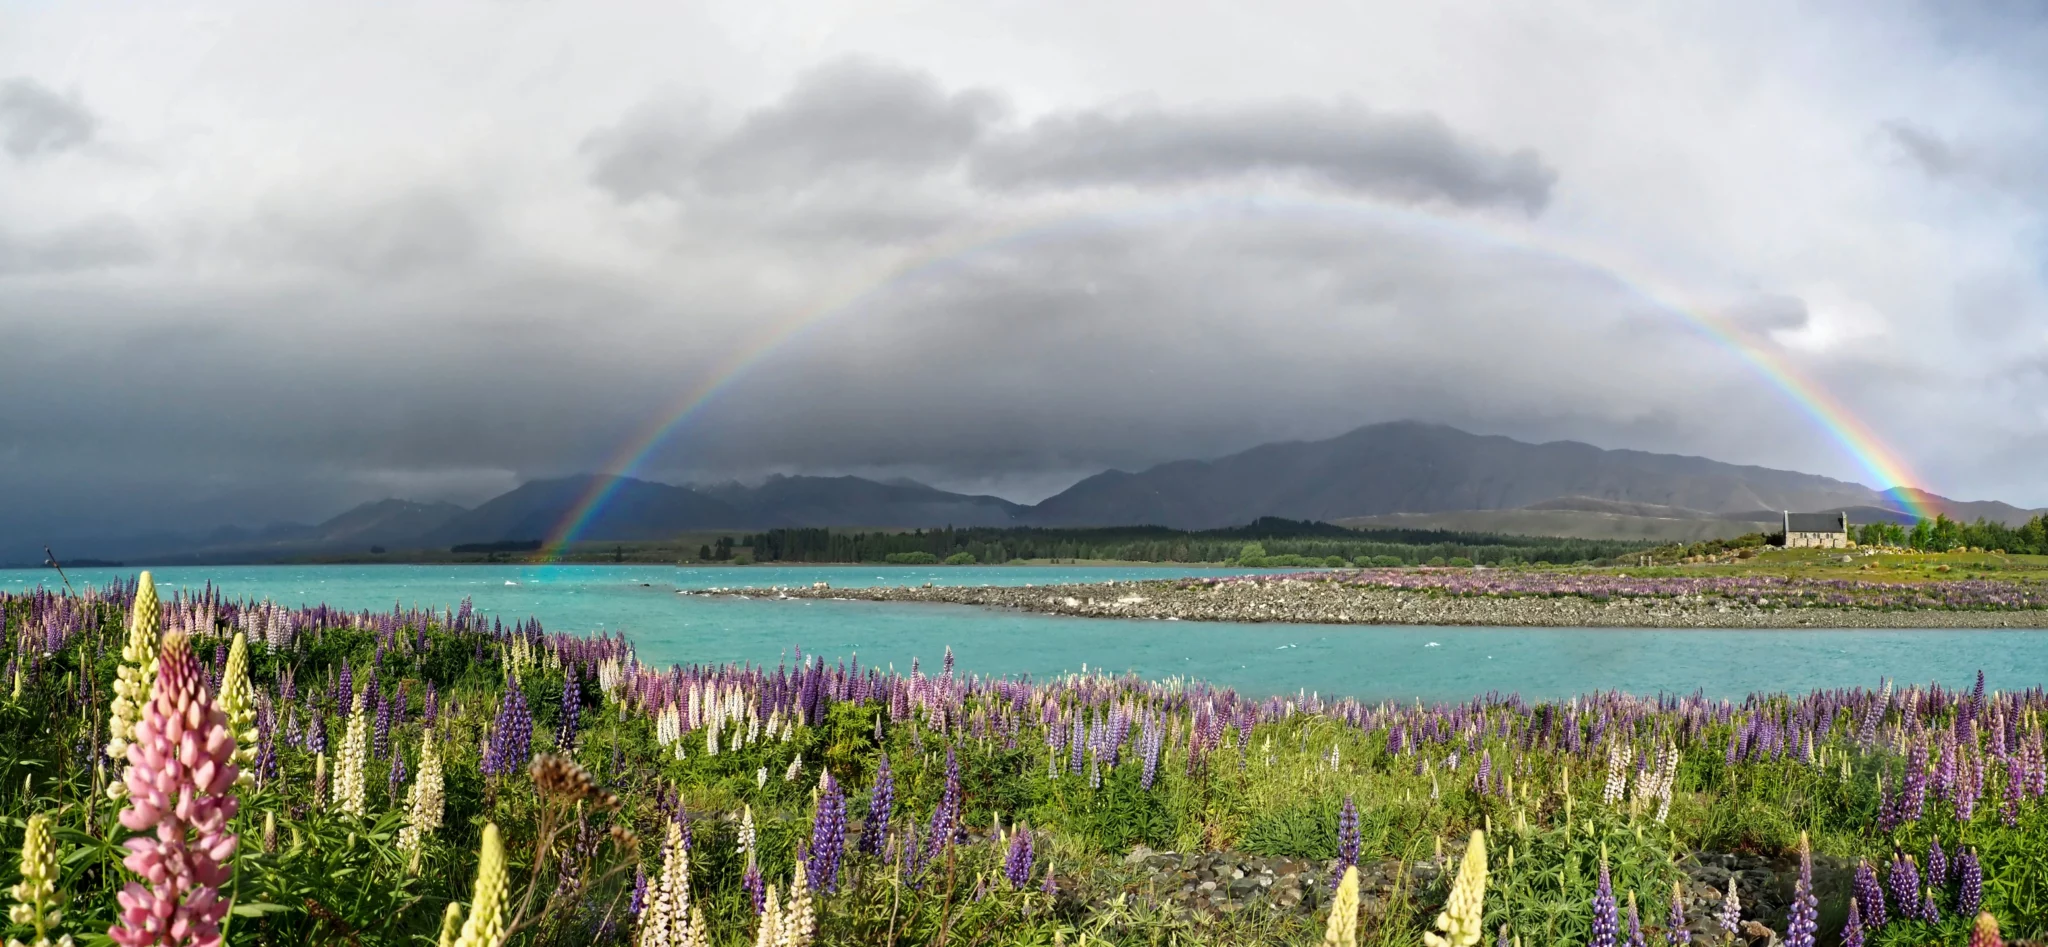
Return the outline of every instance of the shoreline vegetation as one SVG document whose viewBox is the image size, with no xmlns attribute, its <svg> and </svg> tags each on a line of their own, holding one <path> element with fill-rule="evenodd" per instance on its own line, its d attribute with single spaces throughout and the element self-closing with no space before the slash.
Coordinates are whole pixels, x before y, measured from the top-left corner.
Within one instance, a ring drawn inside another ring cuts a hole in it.
<svg viewBox="0 0 2048 947">
<path fill-rule="evenodd" d="M 2027 945 L 2048 934 L 2048 761 L 2042 753 L 2048 693 L 2030 682 L 1857 686 L 1732 700 L 1609 692 L 1536 703 L 1497 693 L 1441 704 L 1241 693 L 1198 682 L 1083 673 L 1042 680 L 956 670 L 951 654 L 901 673 L 797 652 L 781 665 L 641 665 L 628 638 L 564 634 L 459 608 L 351 612 L 204 595 L 157 600 L 147 572 L 138 581 L 68 593 L 0 594 L 0 626 L 16 641 L 0 715 L 0 852 L 14 938 L 45 944 L 338 944 L 460 947 L 1244 945 L 1379 947 L 1416 944 L 1635 945 Z"/>
</svg>

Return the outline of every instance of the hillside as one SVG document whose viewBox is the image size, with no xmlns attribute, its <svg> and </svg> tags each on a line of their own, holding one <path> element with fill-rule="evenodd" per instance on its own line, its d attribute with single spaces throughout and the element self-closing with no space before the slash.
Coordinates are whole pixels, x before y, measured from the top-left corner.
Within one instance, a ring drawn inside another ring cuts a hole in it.
<svg viewBox="0 0 2048 947">
<path fill-rule="evenodd" d="M 1108 522 L 1152 523 L 1183 528 L 1214 528 L 1269 515 L 1327 521 L 1384 514 L 1513 509 L 1564 496 L 1719 513 L 1774 509 L 1812 510 L 1855 505 L 1886 505 L 1888 498 L 1867 487 L 1815 475 L 1729 464 L 1703 458 L 1600 448 L 1570 441 L 1530 444 L 1504 437 L 1475 435 L 1442 425 L 1397 422 L 1367 426 L 1329 440 L 1267 444 L 1211 461 L 1177 461 L 1136 473 L 1111 471 L 1088 478 L 1033 508 L 1028 519 L 1042 525 L 1079 525 Z"/>
<path fill-rule="evenodd" d="M 739 510 L 747 524 L 763 526 L 783 523 L 811 527 L 920 527 L 952 525 L 957 527 L 1006 526 L 1015 524 L 1029 508 L 997 497 L 951 493 L 909 480 L 878 482 L 855 477 L 773 476 L 757 487 L 729 484 L 697 488 Z"/>
</svg>

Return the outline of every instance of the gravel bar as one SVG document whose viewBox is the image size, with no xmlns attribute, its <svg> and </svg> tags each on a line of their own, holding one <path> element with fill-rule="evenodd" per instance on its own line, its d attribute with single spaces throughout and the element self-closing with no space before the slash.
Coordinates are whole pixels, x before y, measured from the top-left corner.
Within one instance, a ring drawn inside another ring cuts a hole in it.
<svg viewBox="0 0 2048 947">
<path fill-rule="evenodd" d="M 1198 621 L 1386 625 L 1691 628 L 2048 628 L 2048 608 L 1980 609 L 1813 606 L 1781 608 L 1719 599 L 1715 596 L 1625 597 L 1463 595 L 1367 587 L 1331 581 L 1282 580 L 1238 583 L 1187 583 L 1179 581 L 1136 581 L 1047 586 L 727 588 L 684 593 L 752 597 L 940 603 L 1001 608 L 1080 617 Z"/>
</svg>

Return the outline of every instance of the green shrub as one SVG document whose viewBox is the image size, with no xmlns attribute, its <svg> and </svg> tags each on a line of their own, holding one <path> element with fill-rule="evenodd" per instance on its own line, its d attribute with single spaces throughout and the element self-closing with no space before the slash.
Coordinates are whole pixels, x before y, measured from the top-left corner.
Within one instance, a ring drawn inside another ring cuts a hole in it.
<svg viewBox="0 0 2048 947">
<path fill-rule="evenodd" d="M 936 564 L 940 561 L 938 557 L 929 552 L 921 551 L 909 551 L 911 552 L 890 553 L 885 558 L 885 562 L 892 564 L 911 564 L 915 565 L 930 564 Z"/>
<path fill-rule="evenodd" d="M 947 565 L 971 565 L 976 564 L 977 560 L 974 554 L 970 552 L 962 551 L 948 556 L 943 563 Z"/>
</svg>

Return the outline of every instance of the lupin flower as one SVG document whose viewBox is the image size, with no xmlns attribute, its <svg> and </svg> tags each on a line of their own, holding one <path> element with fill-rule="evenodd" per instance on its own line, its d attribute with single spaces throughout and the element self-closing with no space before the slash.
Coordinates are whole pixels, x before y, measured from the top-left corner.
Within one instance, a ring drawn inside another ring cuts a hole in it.
<svg viewBox="0 0 2048 947">
<path fill-rule="evenodd" d="M 893 810 L 894 794 L 894 779 L 888 755 L 884 752 L 879 761 L 873 790 L 870 798 L 867 817 L 859 843 L 859 850 L 870 857 L 879 856 L 883 850 Z"/>
<path fill-rule="evenodd" d="M 1323 928 L 1323 947 L 1358 947 L 1358 865 L 1344 869 L 1344 877 L 1337 881 L 1337 896 L 1330 899 L 1330 920 Z"/>
<path fill-rule="evenodd" d="M 562 696 L 559 724 L 556 735 L 557 748 L 567 752 L 573 745 L 577 734 L 580 717 L 580 690 L 577 673 L 572 669 L 564 676 L 564 688 Z"/>
<path fill-rule="evenodd" d="M 1637 901 L 1634 892 L 1630 890 L 1628 902 L 1627 925 L 1627 937 L 1626 944 L 1630 947 L 1648 947 L 1643 934 Z"/>
<path fill-rule="evenodd" d="M 650 885 L 636 940 L 637 947 L 679 947 L 686 938 L 690 904 L 689 852 L 680 823 L 670 820 L 663 848 L 662 864 L 657 876 Z"/>
<path fill-rule="evenodd" d="M 1842 933 L 1842 947 L 1865 947 L 1867 936 L 1862 920 L 1859 899 L 1851 897 L 1848 904 L 1848 913 Z"/>
<path fill-rule="evenodd" d="M 1969 947 L 2005 947 L 1996 917 L 1987 912 L 1982 912 L 1977 915 L 1970 934 Z"/>
<path fill-rule="evenodd" d="M 1887 880 L 1893 906 L 1900 917 L 1909 919 L 1918 915 L 1921 890 L 1919 871 L 1910 856 L 1895 853 Z"/>
<path fill-rule="evenodd" d="M 1009 848 L 1004 866 L 1004 875 L 1014 889 L 1022 890 L 1030 883 L 1034 858 L 1033 839 L 1027 824 L 1020 824 L 1012 833 Z"/>
<path fill-rule="evenodd" d="M 508 677 L 504 699 L 501 703 L 481 765 L 481 771 L 486 775 L 509 775 L 525 768 L 531 756 L 532 719 L 520 686 L 516 679 Z"/>
<path fill-rule="evenodd" d="M 377 758 L 381 758 L 390 750 L 390 735 L 394 715 L 392 702 L 389 694 L 383 694 L 376 697 L 371 746 L 372 754 Z"/>
<path fill-rule="evenodd" d="M 782 921 L 779 947 L 809 947 L 816 934 L 815 909 L 803 862 L 799 860 L 796 864 Z"/>
<path fill-rule="evenodd" d="M 750 906 L 757 917 L 763 915 L 766 909 L 764 881 L 755 858 L 749 853 L 746 869 L 742 879 L 742 886 L 748 897 Z"/>
<path fill-rule="evenodd" d="M 254 691 L 248 675 L 248 647 L 245 634 L 237 632 L 224 663 L 218 700 L 219 706 L 228 719 L 230 730 L 237 742 L 236 764 L 240 772 L 240 785 L 247 786 L 253 784 L 256 774 L 255 760 L 260 740 L 256 725 L 257 710 L 254 699 Z"/>
<path fill-rule="evenodd" d="M 417 872 L 427 836 L 432 835 L 441 825 L 444 811 L 445 789 L 441 760 L 434 736 L 430 731 L 422 739 L 418 775 L 409 793 L 410 812 L 407 823 L 399 832 L 398 848 L 409 856 L 409 870 Z"/>
<path fill-rule="evenodd" d="M 1887 915 L 1884 894 L 1873 868 L 1867 859 L 1860 859 L 1853 880 L 1853 899 L 1861 906 L 1861 914 L 1865 924 L 1871 929 L 1880 928 L 1887 923 Z"/>
<path fill-rule="evenodd" d="M 127 805 L 118 816 L 123 827 L 141 834 L 127 840 L 123 865 L 148 884 L 129 882 L 117 896 L 120 913 L 108 936 L 123 947 L 150 945 L 219 945 L 219 926 L 229 907 L 218 891 L 230 879 L 237 838 L 226 828 L 239 806 L 231 791 L 238 774 L 234 762 L 235 742 L 225 716 L 204 688 L 204 674 L 185 636 L 174 632 L 161 642 L 155 688 L 133 729 L 128 752 Z"/>
<path fill-rule="evenodd" d="M 816 880 L 816 887 L 822 894 L 837 891 L 838 874 L 844 847 L 845 831 L 845 801 L 843 791 L 827 769 L 821 777 L 808 860 L 810 873 Z"/>
<path fill-rule="evenodd" d="M 1818 903 L 1813 891 L 1811 850 L 1807 836 L 1803 831 L 1799 842 L 1800 859 L 1800 870 L 1789 912 L 1785 944 L 1789 947 L 1814 947 L 1818 923 Z"/>
<path fill-rule="evenodd" d="M 1443 933 L 1424 932 L 1424 942 L 1432 947 L 1476 947 L 1482 935 L 1481 927 L 1487 871 L 1485 840 L 1482 830 L 1473 830 L 1445 907 L 1436 920 L 1436 929 Z M 1355 874 L 1354 867 L 1346 869 L 1347 878 Z M 1603 865 L 1603 884 L 1606 877 Z"/>
<path fill-rule="evenodd" d="M 399 791 L 408 774 L 402 753 L 393 753 L 387 777 L 387 798 L 395 805 L 399 800 Z"/>
<path fill-rule="evenodd" d="M 1359 829 L 1359 815 L 1352 797 L 1347 795 L 1340 809 L 1338 824 L 1338 861 L 1333 870 L 1333 883 L 1341 876 L 1343 869 L 1356 865 L 1361 844 Z"/>
<path fill-rule="evenodd" d="M 1974 848 L 1967 848 L 1956 858 L 1956 873 L 1959 880 L 1956 905 L 1959 915 L 1968 916 L 1978 911 L 1982 903 L 1983 889 L 1983 875 L 1982 868 Z"/>
<path fill-rule="evenodd" d="M 954 747 L 948 746 L 944 788 L 939 802 L 934 812 L 921 861 L 925 865 L 932 864 L 945 847 L 953 842 L 955 834 L 959 827 L 961 796 L 961 788 L 958 763 Z"/>
<path fill-rule="evenodd" d="M 1933 895 L 1933 890 L 1928 887 L 1923 887 L 1917 912 L 1918 919 L 1931 924 L 1939 923 L 1941 919 L 1940 912 Z"/>
<path fill-rule="evenodd" d="M 20 861 L 21 880 L 10 892 L 16 903 L 8 913 L 13 924 L 34 927 L 34 939 L 26 943 L 10 937 L 6 947 L 73 947 L 72 938 L 67 934 L 52 935 L 62 918 L 65 896 L 58 889 L 58 855 L 51 831 L 52 817 L 47 813 L 38 813 L 28 818 Z"/>
<path fill-rule="evenodd" d="M 1589 947 L 1615 947 L 1615 943 L 1621 936 L 1621 917 L 1614 902 L 1614 883 L 1607 875 L 1607 859 L 1600 860 L 1600 887 L 1593 889 L 1593 936 Z"/>
<path fill-rule="evenodd" d="M 778 893 L 774 885 L 767 886 L 762 906 L 757 912 L 758 917 L 755 947 L 777 947 L 783 931 L 783 917 Z"/>
<path fill-rule="evenodd" d="M 505 931 L 504 913 L 508 890 L 508 875 L 505 854 L 499 830 L 493 822 L 484 827 L 473 903 L 458 933 L 452 923 L 459 909 L 452 905 L 445 918 L 438 947 L 497 947 Z"/>
<path fill-rule="evenodd" d="M 151 573 L 141 572 L 129 621 L 129 633 L 121 653 L 121 663 L 117 669 L 106 750 L 107 756 L 116 761 L 126 761 L 136 723 L 151 700 L 152 691 L 159 674 L 159 632 L 162 616 Z M 127 791 L 125 780 L 116 778 L 108 787 L 109 796 L 117 800 Z"/>
<path fill-rule="evenodd" d="M 334 791 L 335 805 L 343 815 L 361 818 L 367 814 L 367 796 L 366 771 L 369 746 L 369 723 L 363 695 L 357 695 L 355 708 L 350 716 L 337 760 Z"/>
<path fill-rule="evenodd" d="M 1725 934 L 1732 938 L 1739 933 L 1741 922 L 1741 905 L 1735 880 L 1732 876 L 1729 880 L 1728 887 L 1716 916 L 1716 921 Z"/>
<path fill-rule="evenodd" d="M 1937 837 L 1931 837 L 1927 859 L 1927 883 L 1934 887 L 1945 887 L 1951 879 L 1951 865 Z"/>
<path fill-rule="evenodd" d="M 1684 895 L 1682 885 L 1674 881 L 1667 918 L 1666 939 L 1668 947 L 1680 947 L 1691 943 L 1691 931 L 1688 926 L 1684 910 Z"/>
</svg>

